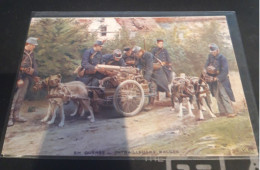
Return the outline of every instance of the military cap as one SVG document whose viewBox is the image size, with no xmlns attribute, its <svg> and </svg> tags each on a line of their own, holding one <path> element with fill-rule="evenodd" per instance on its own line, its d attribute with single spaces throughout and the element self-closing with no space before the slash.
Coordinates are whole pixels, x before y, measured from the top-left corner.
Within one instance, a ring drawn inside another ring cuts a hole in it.
<svg viewBox="0 0 260 170">
<path fill-rule="evenodd" d="M 38 38 L 33 37 L 29 37 L 26 41 L 26 43 L 28 43 L 36 46 L 37 45 L 39 44 L 37 42 Z"/>
<path fill-rule="evenodd" d="M 141 49 L 142 48 L 138 46 L 134 46 L 132 50 L 135 54 L 136 53 L 140 51 Z"/>
<path fill-rule="evenodd" d="M 218 50 L 219 48 L 216 44 L 212 43 L 210 45 L 209 43 L 210 52 L 212 52 Z"/>
<path fill-rule="evenodd" d="M 113 52 L 113 56 L 119 59 L 120 58 L 122 58 L 122 53 L 120 49 L 115 49 Z"/>
<path fill-rule="evenodd" d="M 163 39 L 159 38 L 158 37 L 157 42 L 163 42 Z"/>
<path fill-rule="evenodd" d="M 132 48 L 129 47 L 126 47 L 122 50 L 124 51 L 128 51 Z"/>
<path fill-rule="evenodd" d="M 98 40 L 99 41 L 96 41 L 94 45 L 102 46 L 103 44 L 103 42 Z"/>
</svg>

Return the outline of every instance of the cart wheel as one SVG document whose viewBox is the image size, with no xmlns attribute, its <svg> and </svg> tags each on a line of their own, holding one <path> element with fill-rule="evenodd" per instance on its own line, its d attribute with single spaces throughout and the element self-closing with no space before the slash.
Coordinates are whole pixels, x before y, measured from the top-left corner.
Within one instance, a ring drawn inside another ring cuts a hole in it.
<svg viewBox="0 0 260 170">
<path fill-rule="evenodd" d="M 109 88 L 114 88 L 117 86 L 113 86 L 115 85 L 111 82 L 114 80 L 110 77 L 107 77 L 103 79 L 102 80 L 102 87 Z"/>
<path fill-rule="evenodd" d="M 120 83 L 116 90 L 114 94 L 113 101 L 114 106 L 117 112 L 125 116 L 131 116 L 135 115 L 141 111 L 144 105 L 145 98 L 144 95 L 144 91 L 142 87 L 139 83 L 134 80 L 127 80 L 121 83 Z"/>
</svg>

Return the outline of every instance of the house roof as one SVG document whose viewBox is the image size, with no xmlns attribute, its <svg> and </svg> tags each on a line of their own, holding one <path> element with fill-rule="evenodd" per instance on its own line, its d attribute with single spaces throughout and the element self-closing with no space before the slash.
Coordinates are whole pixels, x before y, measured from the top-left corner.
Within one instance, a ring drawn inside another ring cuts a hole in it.
<svg viewBox="0 0 260 170">
<path fill-rule="evenodd" d="M 159 28 L 159 26 L 153 18 L 115 18 L 118 23 L 123 27 L 123 26 L 130 30 L 131 31 L 147 31 L 152 30 L 156 28 Z"/>
</svg>

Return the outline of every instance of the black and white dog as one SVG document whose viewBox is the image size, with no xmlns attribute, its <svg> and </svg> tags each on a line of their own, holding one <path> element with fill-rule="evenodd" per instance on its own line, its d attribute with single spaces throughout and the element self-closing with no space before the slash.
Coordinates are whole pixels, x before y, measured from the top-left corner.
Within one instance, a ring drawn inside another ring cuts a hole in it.
<svg viewBox="0 0 260 170">
<path fill-rule="evenodd" d="M 192 117 L 195 117 L 192 111 L 192 105 L 194 94 L 195 94 L 194 87 L 190 80 L 180 77 L 178 77 L 173 80 L 173 81 L 171 89 L 171 97 L 172 109 L 170 110 L 175 110 L 175 98 L 177 98 L 179 103 L 179 112 L 178 117 L 183 117 L 183 109 L 182 105 L 184 98 L 188 98 L 188 115 Z"/>
<path fill-rule="evenodd" d="M 205 81 L 202 73 L 200 77 L 187 77 L 183 76 L 175 78 L 173 81 L 171 89 L 171 93 L 172 109 L 170 110 L 175 110 L 175 98 L 177 98 L 179 102 L 179 112 L 178 117 L 183 117 L 183 109 L 182 104 L 184 99 L 186 98 L 190 99 L 188 101 L 188 115 L 192 117 L 195 117 L 192 111 L 193 108 L 194 110 L 193 101 L 194 97 L 196 97 L 196 100 L 199 112 L 199 120 L 203 120 L 204 118 L 203 111 L 208 110 L 209 113 L 212 118 L 217 117 L 212 113 L 211 104 L 210 91 L 208 85 Z M 206 104 L 204 107 L 203 102 L 204 100 Z"/>
<path fill-rule="evenodd" d="M 203 75 L 202 73 L 200 77 L 191 77 L 189 78 L 194 87 L 196 99 L 197 104 L 199 111 L 199 119 L 202 120 L 204 119 L 203 111 L 208 110 L 209 113 L 212 118 L 214 118 L 216 117 L 213 113 L 212 111 L 211 104 L 210 90 L 208 84 L 207 84 Z M 204 100 L 206 104 L 204 108 L 203 102 Z"/>
</svg>

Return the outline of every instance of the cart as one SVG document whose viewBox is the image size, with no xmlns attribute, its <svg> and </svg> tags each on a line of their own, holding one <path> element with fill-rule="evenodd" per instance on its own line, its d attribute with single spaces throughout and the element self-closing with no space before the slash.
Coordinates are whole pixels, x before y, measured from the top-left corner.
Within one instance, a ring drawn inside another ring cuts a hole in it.
<svg viewBox="0 0 260 170">
<path fill-rule="evenodd" d="M 131 67 L 126 67 L 107 65 L 97 65 L 98 68 L 102 68 L 106 71 L 103 73 L 108 76 L 100 80 L 100 87 L 88 87 L 93 94 L 92 101 L 92 105 L 94 106 L 94 110 L 101 106 L 113 105 L 116 111 L 120 114 L 124 116 L 133 116 L 139 113 L 143 108 L 145 104 L 149 102 L 149 98 L 155 96 L 157 87 L 155 83 L 151 82 L 150 83 L 145 80 L 140 72 L 137 68 Z"/>
</svg>

